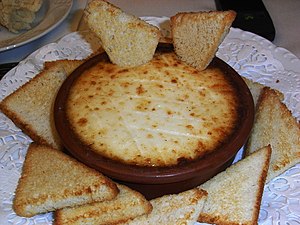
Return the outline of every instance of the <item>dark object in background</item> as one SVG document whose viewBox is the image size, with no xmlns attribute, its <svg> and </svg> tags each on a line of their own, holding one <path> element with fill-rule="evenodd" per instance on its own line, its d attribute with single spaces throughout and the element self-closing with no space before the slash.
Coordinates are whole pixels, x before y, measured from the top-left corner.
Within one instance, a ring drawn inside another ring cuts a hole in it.
<svg viewBox="0 0 300 225">
<path fill-rule="evenodd" d="M 271 41 L 273 41 L 275 37 L 275 29 L 271 18 L 262 1 L 263 0 L 215 0 L 216 4 L 217 10 L 233 10 L 237 12 L 236 18 L 232 25 L 234 27 L 257 34 Z"/>
<path fill-rule="evenodd" d="M 13 68 L 18 65 L 18 62 L 14 62 L 10 63 L 0 64 L 0 79 L 2 79 L 2 78 L 7 72 Z"/>
</svg>

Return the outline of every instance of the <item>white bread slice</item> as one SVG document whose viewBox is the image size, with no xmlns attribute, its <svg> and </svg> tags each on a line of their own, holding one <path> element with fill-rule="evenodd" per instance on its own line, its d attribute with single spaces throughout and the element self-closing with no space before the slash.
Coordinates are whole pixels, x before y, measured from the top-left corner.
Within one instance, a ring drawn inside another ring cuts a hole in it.
<svg viewBox="0 0 300 225">
<path fill-rule="evenodd" d="M 195 188 L 178 194 L 166 195 L 149 201 L 153 207 L 152 213 L 138 217 L 132 220 L 121 224 L 132 225 L 158 224 L 169 225 L 180 224 L 189 225 L 193 225 L 197 220 L 199 214 L 202 209 L 207 196 L 207 192 L 197 188 Z"/>
<path fill-rule="evenodd" d="M 257 104 L 257 102 L 262 91 L 265 86 L 264 85 L 257 82 L 256 82 L 244 77 L 242 77 L 245 82 L 247 85 L 252 95 L 255 107 Z"/>
<path fill-rule="evenodd" d="M 230 11 L 220 11 L 198 12 L 185 12 L 179 13 L 171 17 L 171 30 L 175 52 L 181 60 L 198 69 L 199 70 L 204 70 L 209 64 L 215 55 L 219 46 L 227 34 L 235 18 L 236 14 L 234 11 L 228 10 Z"/>
<path fill-rule="evenodd" d="M 199 187 L 208 192 L 208 197 L 198 220 L 200 222 L 211 223 L 221 225 L 236 224 L 251 225 L 257 224 L 258 218 L 262 195 L 270 159 L 271 155 L 271 150 L 270 145 L 259 150 L 234 164 Z"/>
<path fill-rule="evenodd" d="M 152 206 L 149 201 L 147 201 L 143 195 L 123 185 L 117 184 L 120 191 L 116 198 L 108 201 L 96 202 L 76 207 L 60 209 L 55 212 L 55 216 L 54 225 L 76 225 L 85 224 L 94 225 L 119 224 L 120 222 L 124 222 L 135 217 L 150 213 L 152 209 Z"/>
<path fill-rule="evenodd" d="M 24 163 L 22 173 L 18 183 L 13 204 L 13 208 L 18 216 L 30 217 L 40 213 L 44 213 L 68 206 L 73 206 L 90 203 L 96 201 L 101 201 L 114 198 L 118 193 L 118 188 L 112 181 L 104 176 L 100 173 L 86 166 L 60 151 L 41 145 L 35 143 L 31 143 L 28 150 Z"/>
<path fill-rule="evenodd" d="M 53 114 L 53 105 L 56 97 L 56 93 L 67 76 L 75 69 L 85 61 L 82 60 L 57 60 L 59 61 L 46 62 L 43 70 L 37 75 L 4 99 L 0 104 L 1 111 L 5 114 L 25 133 L 34 141 L 38 143 L 48 145 L 54 148 L 61 150 L 63 147 L 55 128 Z"/>
<path fill-rule="evenodd" d="M 270 88 L 265 87 L 263 90 L 258 102 L 254 125 L 251 132 L 249 139 L 245 147 L 245 154 L 249 155 L 257 149 L 263 146 L 270 144 L 272 148 L 272 154 L 269 172 L 268 173 L 267 182 L 279 175 L 291 167 L 300 162 L 300 125 L 285 104 L 282 102 L 283 94 Z"/>
<path fill-rule="evenodd" d="M 160 38 L 160 32 L 158 28 L 132 15 L 125 13 L 119 8 L 103 0 L 92 0 L 88 5 L 84 12 L 84 17 L 88 26 L 96 35 L 100 40 L 102 46 L 108 55 L 111 61 L 116 64 L 122 66 L 138 66 L 144 64 L 152 59 Z"/>
</svg>

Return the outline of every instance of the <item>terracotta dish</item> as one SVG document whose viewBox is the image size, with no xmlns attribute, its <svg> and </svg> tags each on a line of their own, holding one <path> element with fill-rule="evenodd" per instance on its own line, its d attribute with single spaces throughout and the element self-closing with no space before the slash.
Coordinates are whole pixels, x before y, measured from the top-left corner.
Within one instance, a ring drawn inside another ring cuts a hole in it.
<svg viewBox="0 0 300 225">
<path fill-rule="evenodd" d="M 233 88 L 239 103 L 236 110 L 237 114 L 234 129 L 224 138 L 220 136 L 220 143 L 213 149 L 193 158 L 185 156 L 183 160 L 177 158 L 178 164 L 173 162 L 168 165 L 158 165 L 154 163 L 148 165 L 134 164 L 131 160 L 129 164 L 123 160 L 119 160 L 114 157 L 109 157 L 96 151 L 90 147 L 91 145 L 81 139 L 75 131 L 66 112 L 69 112 L 67 108 L 70 94 L 73 86 L 83 73 L 93 67 L 98 63 L 102 61 L 110 63 L 107 55 L 104 52 L 90 59 L 79 67 L 67 78 L 58 92 L 54 108 L 54 116 L 56 128 L 67 151 L 80 161 L 113 179 L 130 187 L 139 191 L 149 199 L 166 194 L 177 193 L 195 187 L 209 179 L 229 166 L 232 162 L 236 154 L 247 140 L 249 134 L 253 124 L 254 116 L 254 106 L 251 94 L 247 86 L 239 75 L 228 65 L 218 58 L 214 58 L 208 68 L 212 69 L 216 68 L 221 71 Z M 172 45 L 168 44 L 160 44 L 157 49 L 157 52 L 173 52 Z"/>
</svg>

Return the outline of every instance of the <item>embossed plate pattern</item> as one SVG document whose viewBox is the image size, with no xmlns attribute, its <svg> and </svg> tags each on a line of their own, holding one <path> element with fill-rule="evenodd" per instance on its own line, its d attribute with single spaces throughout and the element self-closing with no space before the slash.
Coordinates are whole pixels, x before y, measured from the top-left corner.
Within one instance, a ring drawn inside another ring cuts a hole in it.
<svg viewBox="0 0 300 225">
<path fill-rule="evenodd" d="M 297 119 L 300 120 L 300 60 L 294 55 L 283 48 L 277 47 L 267 40 L 254 34 L 237 29 L 232 28 L 217 52 L 217 56 L 222 59 L 230 65 L 243 76 L 271 87 L 279 90 L 283 92 L 285 96 L 284 101 Z M 22 166 L 27 149 L 31 139 L 12 123 L 7 117 L 0 113 L 0 224 L 3 225 L 9 224 L 48 225 L 52 224 L 53 217 L 52 213 L 43 214 L 30 218 L 23 218 L 16 216 L 12 209 L 12 202 L 16 185 L 21 172 Z M 45 61 L 61 59 L 80 59 L 85 58 L 89 55 L 96 49 L 95 45 L 88 43 L 82 34 L 76 32 L 67 35 L 57 42 L 49 44 L 38 50 L 25 59 L 16 67 L 7 73 L 5 77 L 0 81 L 0 100 L 6 96 L 38 73 L 42 67 Z M 300 224 L 300 165 L 299 163 L 265 185 L 259 219 L 259 225 L 293 225 Z M 160 27 L 165 35 L 169 35 L 169 29 L 168 18 L 164 17 L 144 17 L 145 20 Z"/>
</svg>

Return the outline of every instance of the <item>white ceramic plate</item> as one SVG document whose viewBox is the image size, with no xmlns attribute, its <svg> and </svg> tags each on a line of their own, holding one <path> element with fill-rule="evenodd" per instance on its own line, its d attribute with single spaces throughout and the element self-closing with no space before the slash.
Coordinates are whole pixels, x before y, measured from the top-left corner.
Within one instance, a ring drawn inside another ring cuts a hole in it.
<svg viewBox="0 0 300 225">
<path fill-rule="evenodd" d="M 34 26 L 31 30 L 25 31 L 18 34 L 11 33 L 5 28 L 0 26 L 0 52 L 8 50 L 25 44 L 37 39 L 41 37 L 52 30 L 60 24 L 66 17 L 69 13 L 72 6 L 73 2 L 72 0 L 63 0 L 65 1 L 57 0 L 46 0 L 41 7 L 36 16 L 36 18 L 32 25 Z"/>
<path fill-rule="evenodd" d="M 243 76 L 271 87 L 279 90 L 284 93 L 285 98 L 285 102 L 296 118 L 300 121 L 300 60 L 294 55 L 285 49 L 276 46 L 267 40 L 254 34 L 237 29 L 232 28 L 227 36 L 219 48 L 217 56 L 229 64 Z M 17 216 L 12 209 L 12 203 L 15 189 L 21 172 L 24 159 L 29 143 L 32 141 L 4 115 L 0 113 L 0 225 L 13 224 L 22 224 L 51 225 L 53 217 L 52 213 L 43 214 L 30 218 L 22 218 Z M 75 32 L 65 36 L 56 43 L 49 44 L 36 51 L 24 60 L 16 67 L 7 73 L 4 78 L 0 81 L 0 100 L 37 74 L 45 61 L 64 59 L 80 59 L 85 58 L 89 55 L 98 47 L 87 34 Z M 285 225 L 300 224 L 300 165 L 299 163 L 265 185 L 259 219 L 259 225 Z M 146 17 L 144 19 L 160 27 L 165 35 L 169 35 L 169 29 L 168 18 Z"/>
</svg>

